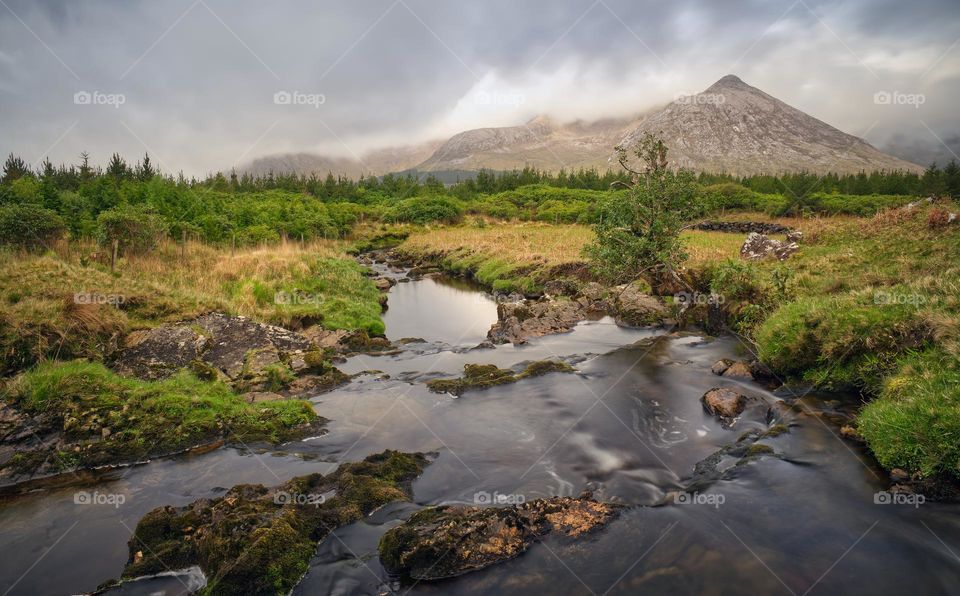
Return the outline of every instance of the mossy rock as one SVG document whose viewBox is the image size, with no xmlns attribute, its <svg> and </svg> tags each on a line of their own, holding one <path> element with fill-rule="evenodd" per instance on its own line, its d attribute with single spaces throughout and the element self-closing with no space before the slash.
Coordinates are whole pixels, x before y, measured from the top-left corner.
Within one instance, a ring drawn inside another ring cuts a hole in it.
<svg viewBox="0 0 960 596">
<path fill-rule="evenodd" d="M 468 364 L 464 366 L 464 375 L 456 379 L 437 379 L 431 380 L 426 383 L 429 389 L 434 392 L 460 395 L 468 390 L 486 388 L 500 385 L 513 383 L 525 378 L 539 376 L 554 372 L 574 372 L 573 368 L 566 363 L 555 361 L 538 361 L 528 364 L 522 372 L 516 373 L 509 369 L 501 369 L 494 365 L 476 364 Z"/>
<path fill-rule="evenodd" d="M 220 498 L 199 500 L 184 507 L 161 507 L 146 514 L 140 521 L 128 545 L 130 555 L 122 577 L 131 578 L 170 569 L 198 565 L 209 580 L 201 594 L 242 594 L 269 595 L 289 593 L 306 571 L 317 543 L 339 526 L 356 521 L 389 502 L 411 498 L 410 485 L 429 462 L 423 454 L 387 450 L 356 463 L 346 463 L 329 475 L 313 474 L 297 477 L 279 486 L 270 488 L 260 485 L 237 485 Z"/>
</svg>

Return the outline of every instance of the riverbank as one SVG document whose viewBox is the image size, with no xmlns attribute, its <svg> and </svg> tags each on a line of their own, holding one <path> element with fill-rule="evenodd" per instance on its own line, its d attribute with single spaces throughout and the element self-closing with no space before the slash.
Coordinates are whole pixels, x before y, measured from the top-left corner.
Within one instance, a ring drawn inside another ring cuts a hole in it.
<svg viewBox="0 0 960 596">
<path fill-rule="evenodd" d="M 693 323 L 714 323 L 707 318 L 719 314 L 721 326 L 744 338 L 746 347 L 772 369 L 779 379 L 794 385 L 861 392 L 866 403 L 848 437 L 864 439 L 887 470 L 905 471 L 908 478 L 955 477 L 960 469 L 960 448 L 954 438 L 960 431 L 960 384 L 955 382 L 960 366 L 958 296 L 960 284 L 960 225 L 943 222 L 944 206 L 920 205 L 884 211 L 873 217 L 770 218 L 761 214 L 740 213 L 718 218 L 724 221 L 754 221 L 780 224 L 804 234 L 799 251 L 787 260 L 744 261 L 738 258 L 744 234 L 697 230 L 686 232 L 688 250 L 687 277 L 715 306 L 695 304 L 688 314 Z M 448 273 L 470 277 L 494 291 L 519 291 L 531 297 L 564 284 L 577 290 L 594 279 L 580 252 L 592 237 L 589 229 L 581 226 L 519 225 L 444 228 L 412 234 L 393 251 L 399 258 L 416 265 L 437 267 Z"/>
<path fill-rule="evenodd" d="M 181 452 L 194 447 L 255 441 L 278 442 L 321 432 L 324 421 L 301 396 L 325 391 L 348 380 L 330 363 L 339 351 L 360 349 L 385 328 L 380 318 L 382 295 L 359 264 L 345 252 L 347 243 L 330 241 L 306 244 L 288 243 L 238 250 L 191 243 L 163 242 L 154 252 L 120 258 L 110 267 L 110 256 L 89 242 L 61 243 L 43 254 L 0 250 L 0 351 L 3 355 L 4 393 L 0 423 L 0 478 L 5 485 L 92 467 L 126 464 Z"/>
</svg>

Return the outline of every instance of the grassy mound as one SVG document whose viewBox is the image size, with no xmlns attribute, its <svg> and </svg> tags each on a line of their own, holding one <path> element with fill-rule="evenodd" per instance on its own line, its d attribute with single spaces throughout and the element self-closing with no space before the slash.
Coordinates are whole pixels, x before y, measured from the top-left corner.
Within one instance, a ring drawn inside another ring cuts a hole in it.
<svg viewBox="0 0 960 596">
<path fill-rule="evenodd" d="M 119 376 L 98 363 L 73 361 L 66 363 L 45 363 L 11 381 L 5 401 L 32 419 L 38 436 L 56 432 L 57 438 L 53 443 L 34 445 L 19 452 L 5 467 L 17 474 L 33 473 L 46 461 L 63 469 L 136 461 L 151 456 L 172 453 L 219 439 L 242 441 L 264 441 L 277 442 L 294 437 L 321 422 L 307 401 L 291 400 L 249 404 L 220 382 L 202 381 L 185 371 L 161 382 L 149 382 Z"/>
</svg>

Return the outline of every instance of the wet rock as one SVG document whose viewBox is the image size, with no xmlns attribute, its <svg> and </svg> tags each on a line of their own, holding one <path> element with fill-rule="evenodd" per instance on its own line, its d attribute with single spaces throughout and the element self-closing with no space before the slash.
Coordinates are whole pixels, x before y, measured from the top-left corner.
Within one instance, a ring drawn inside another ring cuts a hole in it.
<svg viewBox="0 0 960 596">
<path fill-rule="evenodd" d="M 763 234 L 755 233 L 750 233 L 741 248 L 740 254 L 742 258 L 752 260 L 763 259 L 772 256 L 781 261 L 785 260 L 799 249 L 799 245 L 795 242 L 782 242 L 770 238 Z"/>
<path fill-rule="evenodd" d="M 553 497 L 506 507 L 443 506 L 425 509 L 415 514 L 404 524 L 388 531 L 381 539 L 379 549 L 381 562 L 388 571 L 418 581 L 438 580 L 478 570 L 520 555 L 537 539 L 551 532 L 577 538 L 604 526 L 615 517 L 619 510 L 617 505 L 598 502 L 589 498 Z"/>
<path fill-rule="evenodd" d="M 733 362 L 733 363 L 724 370 L 722 376 L 726 377 L 751 380 L 754 378 L 750 367 L 747 363 L 741 361 Z"/>
<path fill-rule="evenodd" d="M 199 566 L 209 581 L 204 593 L 219 594 L 288 594 L 307 570 L 317 543 L 338 527 L 358 520 L 387 503 L 411 498 L 410 483 L 421 473 L 427 462 L 423 454 L 406 454 L 389 450 L 356 463 L 345 463 L 330 475 L 313 474 L 294 478 L 280 486 L 240 485 L 234 487 L 221 497 L 200 499 L 184 507 L 161 507 L 147 513 L 139 522 L 129 543 L 129 558 L 123 572 L 123 578 L 133 578 L 169 570 Z"/>
<path fill-rule="evenodd" d="M 625 286 L 615 297 L 614 305 L 617 322 L 621 324 L 640 326 L 657 325 L 663 324 L 664 320 L 669 317 L 669 313 L 665 306 L 657 299 L 645 293 L 642 284 L 634 282 Z"/>
<path fill-rule="evenodd" d="M 565 299 L 544 299 L 535 301 L 526 301 L 518 303 L 498 303 L 498 322 L 493 325 L 488 333 L 488 339 L 498 344 L 510 342 L 517 344 L 527 343 L 528 339 L 545 335 L 570 331 L 585 315 L 577 302 Z"/>
<path fill-rule="evenodd" d="M 526 378 L 539 376 L 554 372 L 574 372 L 573 368 L 564 362 L 550 361 L 537 361 L 526 366 L 522 372 L 516 373 L 509 369 L 501 369 L 494 365 L 468 364 L 464 366 L 464 375 L 456 379 L 436 379 L 428 381 L 426 385 L 433 392 L 460 395 L 469 389 L 477 389 L 513 383 Z"/>
<path fill-rule="evenodd" d="M 744 395 L 730 388 L 713 388 L 706 392 L 701 399 L 705 409 L 709 413 L 724 420 L 731 421 L 743 412 L 747 403 L 747 397 Z"/>
<path fill-rule="evenodd" d="M 389 290 L 396 283 L 393 279 L 385 277 L 381 277 L 374 280 L 374 283 L 378 290 L 385 292 Z"/>
<path fill-rule="evenodd" d="M 114 368 L 118 373 L 148 380 L 158 380 L 168 377 L 182 368 L 186 367 L 207 348 L 208 338 L 200 334 L 194 327 L 185 324 L 163 326 L 149 330 L 141 330 L 130 333 L 125 340 L 114 363 Z"/>
<path fill-rule="evenodd" d="M 259 323 L 245 317 L 237 317 L 219 313 L 211 313 L 187 322 L 163 326 L 147 331 L 138 331 L 130 334 L 112 362 L 112 366 L 118 373 L 149 380 L 165 379 L 182 368 L 190 368 L 201 378 L 209 380 L 220 378 L 232 383 L 239 389 L 258 389 L 274 367 L 288 367 L 291 362 L 302 363 L 305 353 L 316 349 L 313 343 L 304 335 L 275 326 Z"/>
<path fill-rule="evenodd" d="M 544 285 L 544 291 L 547 295 L 554 296 L 573 296 L 577 294 L 578 290 L 578 285 L 576 281 L 569 279 L 553 279 L 548 281 Z"/>
<path fill-rule="evenodd" d="M 588 310 L 602 312 L 612 311 L 613 307 L 610 299 L 610 292 L 608 288 L 596 282 L 589 282 L 582 286 L 575 298 L 582 307 Z"/>
<path fill-rule="evenodd" d="M 711 372 L 716 375 L 722 375 L 733 363 L 733 361 L 728 359 L 721 359 L 714 363 L 711 368 Z"/>
<path fill-rule="evenodd" d="M 890 478 L 892 482 L 897 483 L 902 483 L 910 481 L 910 475 L 907 471 L 900 468 L 895 468 L 890 471 Z"/>
<path fill-rule="evenodd" d="M 848 424 L 844 425 L 840 428 L 840 436 L 846 439 L 853 441 L 862 442 L 864 441 L 854 426 Z"/>
<path fill-rule="evenodd" d="M 304 330 L 301 334 L 320 349 L 329 348 L 336 349 L 342 340 L 351 333 L 346 330 L 328 330 L 318 325 L 314 325 Z"/>
</svg>

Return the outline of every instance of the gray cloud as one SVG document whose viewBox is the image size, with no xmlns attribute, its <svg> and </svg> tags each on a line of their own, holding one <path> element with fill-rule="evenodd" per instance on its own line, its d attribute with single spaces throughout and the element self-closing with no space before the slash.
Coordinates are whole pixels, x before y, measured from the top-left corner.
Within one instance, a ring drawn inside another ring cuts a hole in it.
<svg viewBox="0 0 960 596">
<path fill-rule="evenodd" d="M 563 118 L 622 116 L 666 103 L 679 93 L 699 91 L 729 72 L 833 125 L 915 159 L 948 159 L 952 153 L 935 138 L 951 143 L 960 136 L 955 110 L 960 94 L 960 11 L 953 0 L 904 3 L 891 1 L 715 2 L 689 0 L 671 3 L 619 0 L 454 2 L 438 0 L 299 2 L 178 1 L 165 2 L 90 0 L 83 3 L 7 0 L 0 12 L 0 149 L 36 161 L 47 155 L 55 162 L 73 162 L 84 149 L 102 164 L 114 150 L 133 157 L 148 149 L 166 169 L 200 175 L 266 154 L 287 151 L 315 151 L 336 155 L 444 136 L 475 126 L 513 124 L 543 112 Z M 275 105 L 273 97 L 278 90 L 324 95 L 323 105 Z M 82 91 L 124 95 L 123 105 L 75 105 L 74 94 Z M 923 95 L 925 103 L 874 103 L 877 92 Z M 524 99 L 507 105 L 477 105 L 478 92 Z"/>
</svg>

